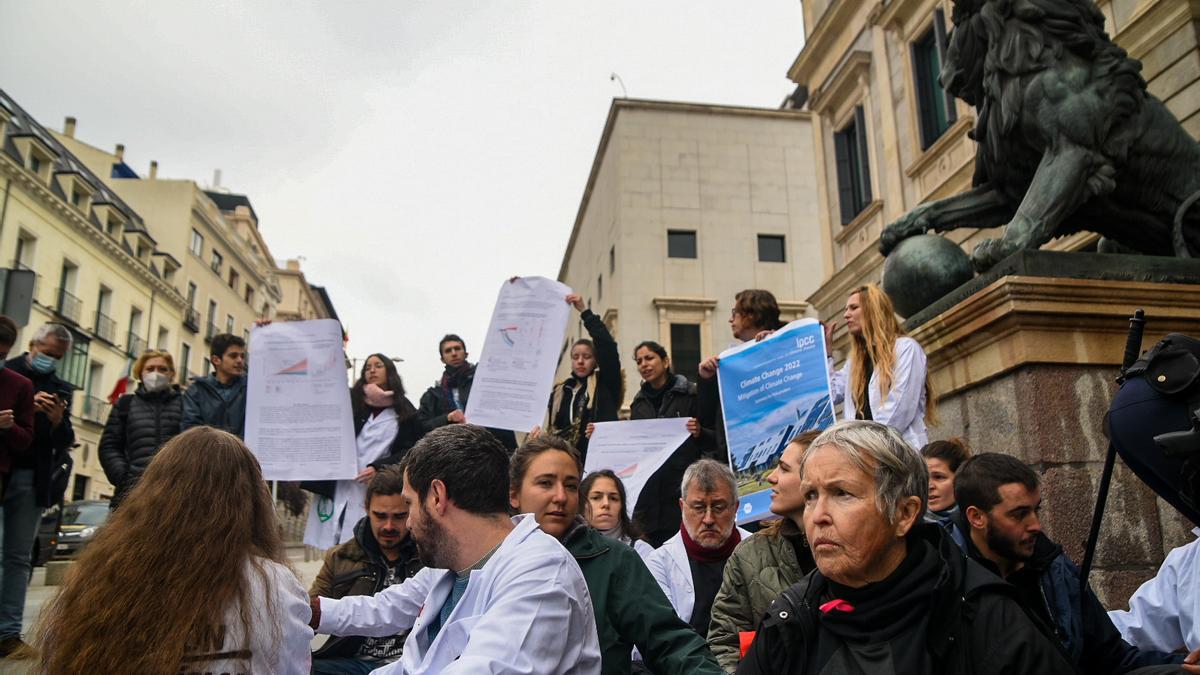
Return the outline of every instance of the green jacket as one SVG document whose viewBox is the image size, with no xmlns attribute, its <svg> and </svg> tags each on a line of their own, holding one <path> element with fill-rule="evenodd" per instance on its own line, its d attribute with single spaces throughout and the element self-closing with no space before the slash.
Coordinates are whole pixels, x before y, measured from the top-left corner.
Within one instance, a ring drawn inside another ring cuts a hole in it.
<svg viewBox="0 0 1200 675">
<path fill-rule="evenodd" d="M 639 556 L 632 547 L 604 536 L 588 526 L 581 517 L 561 541 L 579 564 L 591 596 L 602 657 L 602 675 L 627 674 L 631 672 L 632 650 L 636 645 L 646 665 L 657 675 L 723 674 L 701 637 L 678 617 L 659 586 Z"/>
<path fill-rule="evenodd" d="M 739 633 L 757 631 L 771 603 L 786 589 L 800 580 L 816 566 L 805 542 L 805 550 L 809 554 L 799 561 L 792 541 L 798 539 L 803 541 L 804 535 L 792 520 L 784 518 L 742 541 L 736 548 L 724 567 L 722 584 L 713 602 L 710 627 L 707 639 L 709 646 L 720 664 L 728 673 L 736 672 L 740 659 Z"/>
</svg>

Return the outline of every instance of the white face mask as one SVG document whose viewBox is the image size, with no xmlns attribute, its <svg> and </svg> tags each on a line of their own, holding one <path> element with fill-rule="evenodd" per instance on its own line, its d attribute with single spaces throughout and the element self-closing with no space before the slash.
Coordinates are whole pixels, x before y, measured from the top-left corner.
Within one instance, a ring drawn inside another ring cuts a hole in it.
<svg viewBox="0 0 1200 675">
<path fill-rule="evenodd" d="M 165 390 L 170 384 L 170 379 L 166 374 L 159 372 L 148 372 L 143 375 L 142 380 L 143 387 L 149 392 L 155 392 Z"/>
</svg>

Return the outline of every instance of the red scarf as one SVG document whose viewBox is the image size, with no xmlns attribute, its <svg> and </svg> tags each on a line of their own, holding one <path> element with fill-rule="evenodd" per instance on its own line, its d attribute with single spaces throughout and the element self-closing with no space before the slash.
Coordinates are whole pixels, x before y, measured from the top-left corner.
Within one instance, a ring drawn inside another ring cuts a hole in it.
<svg viewBox="0 0 1200 675">
<path fill-rule="evenodd" d="M 735 526 L 729 537 L 722 546 L 714 549 L 704 547 L 692 540 L 685 525 L 681 523 L 680 530 L 683 542 L 689 558 L 702 562 L 720 562 L 728 559 L 737 545 L 741 540 L 740 533 Z"/>
</svg>

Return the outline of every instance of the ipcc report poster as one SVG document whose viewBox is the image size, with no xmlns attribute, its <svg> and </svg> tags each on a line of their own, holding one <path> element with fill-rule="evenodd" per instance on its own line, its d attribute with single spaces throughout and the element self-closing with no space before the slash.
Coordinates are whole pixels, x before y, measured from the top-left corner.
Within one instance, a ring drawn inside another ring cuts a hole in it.
<svg viewBox="0 0 1200 675">
<path fill-rule="evenodd" d="M 740 504 L 737 523 L 747 523 L 770 516 L 770 485 L 765 479 L 775 468 L 784 449 L 796 435 L 812 429 L 823 429 L 835 422 L 822 326 L 815 319 L 802 319 L 790 323 L 761 342 L 751 342 L 736 346 L 720 354 L 718 373 L 721 402 L 731 466 L 738 479 Z"/>
<path fill-rule="evenodd" d="M 501 287 L 476 370 L 465 413 L 468 423 L 494 428 L 526 432 L 543 423 L 558 363 L 570 307 L 564 300 L 572 289 L 556 281 L 534 276 L 505 281 Z"/>
<path fill-rule="evenodd" d="M 596 423 L 594 432 L 589 440 L 585 471 L 585 475 L 598 470 L 611 469 L 622 481 L 626 489 L 625 511 L 631 517 L 641 491 L 648 480 L 690 436 L 686 426 L 689 418 L 663 418 L 656 419 L 604 422 Z"/>
<path fill-rule="evenodd" d="M 358 472 L 355 436 L 346 373 L 341 326 L 335 319 L 274 323 L 253 329 L 249 361 L 245 442 L 258 459 L 266 480 L 322 480 L 353 479 Z"/>
</svg>

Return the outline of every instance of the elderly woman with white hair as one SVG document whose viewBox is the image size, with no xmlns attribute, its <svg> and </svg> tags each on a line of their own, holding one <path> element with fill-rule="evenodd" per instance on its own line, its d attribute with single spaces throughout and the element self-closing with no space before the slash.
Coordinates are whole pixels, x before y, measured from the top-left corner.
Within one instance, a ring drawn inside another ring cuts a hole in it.
<svg viewBox="0 0 1200 675">
<path fill-rule="evenodd" d="M 1071 673 L 1075 671 L 1060 650 L 1024 613 L 1009 586 L 962 554 L 939 526 L 921 522 L 927 507 L 928 473 L 924 460 L 891 428 L 873 421 L 839 422 L 817 437 L 801 457 L 804 529 L 818 568 L 777 598 L 737 673 L 829 675 L 958 673 L 997 674 Z"/>
</svg>

